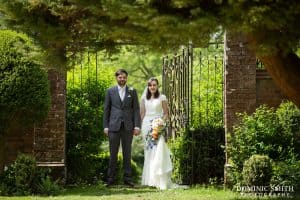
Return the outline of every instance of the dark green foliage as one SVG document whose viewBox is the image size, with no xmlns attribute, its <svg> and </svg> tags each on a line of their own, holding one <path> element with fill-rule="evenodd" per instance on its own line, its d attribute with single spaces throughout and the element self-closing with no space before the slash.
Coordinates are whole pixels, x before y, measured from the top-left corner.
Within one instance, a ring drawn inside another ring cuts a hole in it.
<svg viewBox="0 0 300 200">
<path fill-rule="evenodd" d="M 229 149 L 230 157 L 237 167 L 242 167 L 244 161 L 250 157 L 251 155 L 258 154 L 268 155 L 272 160 L 284 160 L 293 158 L 295 155 L 294 149 L 296 148 L 294 137 L 299 134 L 300 120 L 295 121 L 298 118 L 299 110 L 290 106 L 282 105 L 277 112 L 272 108 L 270 109 L 265 106 L 260 107 L 251 115 L 244 114 L 240 115 L 241 119 L 241 123 L 234 128 L 234 137 L 230 137 L 230 145 Z M 295 109 L 295 111 L 291 113 L 289 109 Z M 285 107 L 287 110 L 283 110 Z M 284 112 L 287 115 L 283 115 Z M 294 124 L 290 122 L 294 121 Z M 290 131 L 294 130 L 294 132 Z"/>
<path fill-rule="evenodd" d="M 191 149 L 190 147 L 192 143 L 193 142 L 191 138 L 185 137 L 184 133 L 176 133 L 179 135 L 169 143 L 172 154 L 173 171 L 172 178 L 173 178 L 175 182 L 179 183 L 188 184 L 192 181 L 189 179 L 193 176 L 191 176 L 192 166 L 188 163 L 191 163 Z"/>
<path fill-rule="evenodd" d="M 1 188 L 3 189 L 0 192 L 1 195 L 23 195 L 38 194 L 42 194 L 51 195 L 59 193 L 59 187 L 56 182 L 52 181 L 49 176 L 50 171 L 37 167 L 35 158 L 33 156 L 24 154 L 19 154 L 17 158 L 13 164 L 9 166 L 5 172 L 0 179 L 2 183 Z"/>
<path fill-rule="evenodd" d="M 56 183 L 58 182 L 53 182 L 50 177 L 51 176 L 45 175 L 47 176 L 41 177 L 40 182 L 35 186 L 37 189 L 37 193 L 40 194 L 48 195 L 48 196 L 52 195 L 56 195 L 58 194 L 60 190 L 60 186 Z"/>
<path fill-rule="evenodd" d="M 286 162 L 277 162 L 275 166 L 274 164 L 273 171 L 273 176 L 271 180 L 271 184 L 278 186 L 294 186 L 294 190 L 299 193 L 300 185 L 300 160 L 296 161 Z"/>
<path fill-rule="evenodd" d="M 47 73 L 43 70 L 42 70 L 40 65 L 35 58 L 29 55 L 34 54 L 34 46 L 26 36 L 9 30 L 2 31 L 0 33 L 0 107 L 1 113 L 0 118 L 1 124 L 0 128 L 5 130 L 12 126 L 19 124 L 24 125 L 29 125 L 42 120 L 47 116 L 50 105 L 50 93 Z"/>
<path fill-rule="evenodd" d="M 67 97 L 67 158 L 69 178 L 76 179 L 78 178 L 92 181 L 89 179 L 94 178 L 89 174 L 94 174 L 94 169 L 95 167 L 93 162 L 91 156 L 97 154 L 101 151 L 100 146 L 104 138 L 103 130 L 102 125 L 102 115 L 103 111 L 102 106 L 103 96 L 102 99 L 96 99 L 102 95 L 98 87 L 93 87 L 94 90 L 89 90 L 89 88 L 85 88 L 81 90 L 76 88 L 68 90 Z M 95 96 L 94 92 L 98 92 Z"/>
<path fill-rule="evenodd" d="M 295 104 L 294 104 L 290 102 L 288 103 L 284 103 L 280 105 L 276 112 L 280 124 L 283 130 L 284 135 L 287 135 L 287 138 L 283 138 L 288 144 L 289 142 L 298 159 L 300 159 L 300 111 Z"/>
<path fill-rule="evenodd" d="M 100 180 L 105 181 L 107 180 L 107 173 L 109 162 L 109 154 L 108 152 L 104 152 L 94 157 L 96 166 L 95 165 L 96 170 L 96 174 Z M 123 172 L 124 174 L 123 165 L 123 159 L 120 153 L 118 156 L 117 168 L 117 172 L 116 183 L 123 184 Z M 132 181 L 139 184 L 141 172 L 140 169 L 134 161 L 132 159 L 131 163 L 132 169 Z"/>
<path fill-rule="evenodd" d="M 34 179 L 37 172 L 35 159 L 31 156 L 26 155 L 24 154 L 20 154 L 13 165 L 10 166 L 6 173 L 8 174 L 7 178 L 10 186 L 15 185 L 15 191 L 12 192 L 18 195 L 27 195 L 31 193 L 32 193 L 32 187 L 34 183 Z"/>
<path fill-rule="evenodd" d="M 242 174 L 243 178 L 243 183 L 244 185 L 255 186 L 269 186 L 272 175 L 272 163 L 271 159 L 267 156 L 263 155 L 252 155 L 249 159 L 244 162 Z"/>
<path fill-rule="evenodd" d="M 7 196 L 9 193 L 9 189 L 7 185 L 3 182 L 1 182 L 0 185 L 0 196 Z M 1 181 L 1 177 L 0 179 Z"/>
<path fill-rule="evenodd" d="M 100 146 L 105 138 L 103 132 L 102 122 L 103 108 L 103 104 L 105 91 L 111 83 L 110 78 L 108 78 L 103 74 L 97 81 L 93 78 L 86 79 L 80 83 L 76 82 L 73 85 L 71 81 L 68 86 L 67 97 L 67 154 L 68 176 L 68 182 L 90 182 L 97 181 L 97 176 L 96 171 L 98 163 L 93 158 L 101 152 Z"/>
<path fill-rule="evenodd" d="M 224 129 L 220 127 L 218 128 L 209 126 L 203 127 L 195 130 L 191 130 L 186 133 L 181 133 L 176 139 L 172 140 L 170 145 L 172 153 L 173 154 L 172 159 L 174 167 L 173 172 L 173 178 L 176 182 L 186 184 L 209 183 L 212 179 L 216 179 L 219 184 L 224 176 L 223 172 L 225 160 L 225 156 L 224 151 L 222 147 L 225 143 L 224 138 Z"/>
<path fill-rule="evenodd" d="M 266 155 L 274 161 L 275 165 L 282 162 L 288 164 L 300 159 L 299 149 L 298 145 L 300 141 L 299 139 L 300 131 L 300 117 L 299 119 L 300 112 L 298 108 L 290 102 L 286 102 L 281 104 L 277 110 L 263 106 L 259 107 L 252 115 L 242 114 L 240 116 L 240 122 L 234 129 L 233 133 L 228 139 L 228 145 L 227 149 L 229 158 L 229 162 L 232 168 L 229 175 L 233 184 L 241 183 L 242 179 L 242 175 L 243 163 L 253 155 L 257 154 Z M 291 179 L 288 176 L 287 179 Z"/>
</svg>

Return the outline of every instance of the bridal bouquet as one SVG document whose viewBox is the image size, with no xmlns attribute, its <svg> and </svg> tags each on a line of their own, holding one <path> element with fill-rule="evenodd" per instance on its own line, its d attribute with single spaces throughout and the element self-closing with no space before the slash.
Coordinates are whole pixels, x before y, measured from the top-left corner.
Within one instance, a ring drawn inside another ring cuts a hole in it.
<svg viewBox="0 0 300 200">
<path fill-rule="evenodd" d="M 161 118 L 156 118 L 152 121 L 151 128 L 147 136 L 148 143 L 148 147 L 152 148 L 155 144 L 156 146 L 159 138 L 159 136 L 166 134 L 165 133 L 166 129 L 166 125 L 165 121 Z"/>
</svg>

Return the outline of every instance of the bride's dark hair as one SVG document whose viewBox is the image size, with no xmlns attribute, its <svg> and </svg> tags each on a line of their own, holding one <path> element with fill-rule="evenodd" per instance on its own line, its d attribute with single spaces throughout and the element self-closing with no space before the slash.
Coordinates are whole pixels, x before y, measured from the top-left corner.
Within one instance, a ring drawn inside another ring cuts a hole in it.
<svg viewBox="0 0 300 200">
<path fill-rule="evenodd" d="M 151 92 L 149 90 L 149 86 L 153 80 L 154 81 L 157 83 L 157 86 L 159 85 L 158 79 L 154 77 L 153 77 L 149 79 L 147 85 L 147 89 L 146 98 L 148 101 L 151 97 Z M 159 91 L 158 86 L 157 89 L 157 90 L 154 95 L 154 98 L 158 98 L 160 94 Z"/>
</svg>

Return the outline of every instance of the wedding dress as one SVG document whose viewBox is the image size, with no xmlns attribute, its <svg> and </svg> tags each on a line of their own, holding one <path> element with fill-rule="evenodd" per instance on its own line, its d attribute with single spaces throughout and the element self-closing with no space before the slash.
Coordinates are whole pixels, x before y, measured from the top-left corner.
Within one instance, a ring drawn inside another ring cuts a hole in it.
<svg viewBox="0 0 300 200">
<path fill-rule="evenodd" d="M 156 145 L 150 145 L 147 139 L 147 135 L 151 127 L 152 120 L 156 118 L 162 117 L 163 114 L 162 101 L 166 101 L 166 95 L 161 95 L 157 98 L 148 100 L 144 97 L 143 99 L 145 103 L 145 116 L 142 123 L 142 134 L 144 142 L 144 164 L 142 176 L 142 185 L 154 186 L 160 189 L 167 189 L 172 187 L 171 174 L 172 170 L 171 153 L 167 145 L 163 136 L 160 136 Z"/>
</svg>

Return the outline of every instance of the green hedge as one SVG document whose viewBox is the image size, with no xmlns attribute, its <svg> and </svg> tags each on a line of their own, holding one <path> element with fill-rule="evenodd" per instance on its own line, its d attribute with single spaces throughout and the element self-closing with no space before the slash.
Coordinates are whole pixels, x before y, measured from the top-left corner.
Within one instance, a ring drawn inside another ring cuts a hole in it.
<svg viewBox="0 0 300 200">
<path fill-rule="evenodd" d="M 224 137 L 224 129 L 221 127 L 203 126 L 198 129 L 189 131 L 185 133 L 178 134 L 179 136 L 171 140 L 170 145 L 172 153 L 173 154 L 172 159 L 174 167 L 173 172 L 173 180 L 178 183 L 183 184 L 200 184 L 221 183 L 224 175 L 223 171 L 224 171 L 225 156 L 223 147 L 225 142 Z"/>
<path fill-rule="evenodd" d="M 298 193 L 300 193 L 300 160 L 293 160 L 295 161 L 287 162 L 277 162 L 273 167 L 273 175 L 271 179 L 271 183 L 272 185 L 283 186 L 283 185 L 288 186 L 294 186 L 294 190 Z"/>
<path fill-rule="evenodd" d="M 40 67 L 39 58 L 34 56 L 39 54 L 36 48 L 30 40 L 29 38 L 22 34 L 7 30 L 1 30 L 0 33 L 0 108 L 1 112 L 0 117 L 0 129 L 5 130 L 12 126 L 19 124 L 23 126 L 37 122 L 46 117 L 48 113 L 50 105 L 50 91 L 47 73 Z"/>
<path fill-rule="evenodd" d="M 102 122 L 103 108 L 104 90 L 108 87 L 108 83 L 101 81 L 89 80 L 84 83 L 82 88 L 76 87 L 75 88 L 69 87 L 67 93 L 67 152 L 68 178 L 69 182 L 92 182 L 95 178 L 96 163 L 93 163 L 93 159 L 90 158 L 102 152 L 100 147 L 105 138 L 103 132 Z"/>
</svg>

